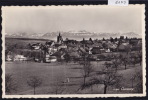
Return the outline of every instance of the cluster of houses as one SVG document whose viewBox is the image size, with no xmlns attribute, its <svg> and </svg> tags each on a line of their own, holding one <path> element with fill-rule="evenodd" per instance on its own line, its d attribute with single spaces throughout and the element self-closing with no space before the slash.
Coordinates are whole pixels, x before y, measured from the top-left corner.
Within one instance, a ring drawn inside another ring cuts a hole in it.
<svg viewBox="0 0 148 100">
<path fill-rule="evenodd" d="M 98 59 L 97 55 L 104 54 L 102 53 L 119 52 L 127 52 L 137 50 L 141 50 L 142 48 L 142 39 L 132 38 L 124 38 L 124 36 L 120 36 L 120 38 L 118 38 L 112 39 L 114 38 L 107 39 L 97 40 L 92 40 L 91 38 L 88 40 L 83 39 L 82 41 L 73 40 L 66 38 L 64 41 L 60 33 L 59 34 L 57 37 L 57 41 L 48 41 L 44 44 L 38 43 L 30 44 L 29 46 L 32 51 L 40 51 L 37 53 L 40 53 L 40 56 L 36 57 L 34 55 L 34 61 L 52 62 L 54 62 L 66 59 L 69 57 L 68 59 L 72 59 L 70 60 L 77 59 L 81 59 L 83 55 L 87 55 L 85 54 L 91 55 L 96 59 Z M 17 54 L 12 58 L 12 54 L 10 53 L 8 53 L 6 57 L 6 60 L 9 61 L 25 61 L 29 59 L 29 58 L 24 56 L 24 55 Z"/>
</svg>

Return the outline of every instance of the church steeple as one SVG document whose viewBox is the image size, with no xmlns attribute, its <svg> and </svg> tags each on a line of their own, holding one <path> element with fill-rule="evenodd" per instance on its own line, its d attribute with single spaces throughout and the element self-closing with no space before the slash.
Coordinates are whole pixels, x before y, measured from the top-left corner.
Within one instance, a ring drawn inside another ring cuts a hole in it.
<svg viewBox="0 0 148 100">
<path fill-rule="evenodd" d="M 59 35 L 57 37 L 57 43 L 62 43 L 63 41 L 63 39 L 60 32 L 59 31 Z"/>
<path fill-rule="evenodd" d="M 61 36 L 60 32 L 59 31 L 59 36 Z"/>
</svg>

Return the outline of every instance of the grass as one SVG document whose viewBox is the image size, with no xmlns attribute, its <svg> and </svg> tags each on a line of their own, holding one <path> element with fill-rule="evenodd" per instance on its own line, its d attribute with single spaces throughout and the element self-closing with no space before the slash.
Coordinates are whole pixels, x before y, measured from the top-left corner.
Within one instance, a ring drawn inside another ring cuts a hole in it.
<svg viewBox="0 0 148 100">
<path fill-rule="evenodd" d="M 73 78 L 73 76 L 78 77 L 80 76 L 79 68 L 78 70 L 76 69 L 73 70 L 72 67 L 78 67 L 80 66 L 75 64 L 72 66 L 69 64 L 68 63 L 65 67 L 65 64 L 55 63 L 23 63 L 17 62 L 19 63 L 6 63 L 6 74 L 8 73 L 13 74 L 13 76 L 17 79 L 19 86 L 20 84 L 19 88 L 20 87 L 18 92 L 19 94 L 19 92 L 24 94 L 23 92 L 25 91 L 32 90 L 31 88 L 27 86 L 26 81 L 28 77 L 33 75 L 41 77 L 43 79 L 43 83 L 41 87 L 41 88 L 45 87 L 49 87 L 50 88 L 51 84 L 52 86 L 57 79 L 61 84 L 66 78 L 66 77 L 70 77 L 70 82 L 71 80 L 72 84 L 79 84 L 77 80 L 82 80 L 78 78 Z M 42 91 L 46 91 L 48 90 L 44 90 Z"/>
<path fill-rule="evenodd" d="M 12 74 L 15 79 L 17 82 L 19 88 L 16 94 L 22 94 L 24 95 L 29 94 L 33 94 L 33 89 L 27 85 L 26 81 L 29 76 L 34 76 L 32 75 L 38 76 L 42 78 L 43 83 L 40 88 L 39 86 L 36 90 L 36 93 L 41 94 L 52 94 L 53 91 L 56 83 L 58 80 L 58 83 L 62 84 L 62 82 L 66 80 L 67 76 L 70 80 L 70 82 L 63 88 L 67 87 L 66 88 L 63 93 L 66 94 L 75 94 L 79 93 L 80 94 L 86 93 L 93 94 L 91 93 L 99 94 L 103 93 L 103 85 L 99 85 L 93 86 L 93 90 L 92 92 L 90 88 L 84 90 L 78 91 L 77 90 L 83 82 L 83 80 L 81 70 L 82 66 L 78 65 L 80 64 L 72 63 L 67 63 L 69 64 L 63 63 L 64 64 L 58 63 L 46 63 L 24 62 L 6 62 L 6 74 Z M 142 67 L 137 64 L 135 67 L 131 66 L 130 68 L 129 65 L 127 70 L 124 70 L 124 66 L 121 66 L 118 72 L 118 73 L 123 75 L 123 79 L 125 79 L 121 82 L 123 86 L 124 87 L 130 87 L 131 85 L 131 83 L 130 78 L 132 74 L 130 73 L 135 73 L 135 71 L 139 71 L 142 72 Z M 102 67 L 103 67 L 102 64 L 104 64 L 104 61 L 99 61 L 101 62 L 91 62 L 95 69 L 95 72 L 101 71 Z M 129 93 L 126 91 L 114 91 L 111 86 L 109 89 L 107 93 Z M 136 85 L 136 80 L 135 83 Z M 92 75 L 94 75 L 93 73 Z"/>
</svg>

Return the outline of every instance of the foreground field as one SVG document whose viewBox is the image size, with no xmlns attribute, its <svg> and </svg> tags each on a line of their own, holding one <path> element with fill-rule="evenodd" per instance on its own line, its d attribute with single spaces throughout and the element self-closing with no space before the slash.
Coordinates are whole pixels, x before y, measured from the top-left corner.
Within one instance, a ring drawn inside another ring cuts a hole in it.
<svg viewBox="0 0 148 100">
<path fill-rule="evenodd" d="M 27 78 L 33 75 L 34 76 L 38 76 L 43 79 L 41 80 L 43 81 L 41 86 L 36 89 L 36 94 L 55 94 L 56 86 L 55 86 L 57 82 L 60 84 L 64 84 L 62 88 L 63 90 L 62 94 L 81 94 L 83 93 L 88 94 L 86 93 L 93 94 L 102 94 L 103 92 L 103 88 L 104 86 L 102 84 L 98 85 L 94 85 L 91 89 L 89 88 L 82 90 L 78 90 L 83 82 L 82 71 L 82 66 L 76 63 L 42 63 L 28 62 L 30 63 L 24 62 L 6 62 L 6 68 L 5 66 L 6 74 L 12 74 L 13 76 L 13 77 L 17 83 L 18 87 L 18 89 L 17 93 L 11 93 L 14 94 L 22 94 L 24 95 L 29 94 L 33 94 L 33 89 L 27 85 Z M 126 70 L 124 70 L 124 66 L 120 66 L 118 73 L 123 75 L 123 80 L 121 83 L 121 87 L 127 88 L 131 88 L 131 78 L 137 71 L 141 73 L 139 74 L 142 74 L 142 67 L 138 65 L 137 63 L 135 67 L 130 65 L 129 64 Z M 94 71 L 91 75 L 90 77 L 94 77 L 94 73 L 98 72 L 102 69 L 104 62 L 105 61 L 101 61 L 99 62 L 91 62 L 91 63 L 94 67 L 95 70 Z M 115 90 L 115 87 L 109 87 L 107 93 L 128 93 L 132 92 L 133 93 L 137 91 L 126 90 L 122 91 Z M 68 77 L 70 82 L 65 84 L 63 83 Z M 140 81 L 143 81 L 141 80 L 136 81 L 135 79 L 134 84 L 135 84 Z"/>
</svg>

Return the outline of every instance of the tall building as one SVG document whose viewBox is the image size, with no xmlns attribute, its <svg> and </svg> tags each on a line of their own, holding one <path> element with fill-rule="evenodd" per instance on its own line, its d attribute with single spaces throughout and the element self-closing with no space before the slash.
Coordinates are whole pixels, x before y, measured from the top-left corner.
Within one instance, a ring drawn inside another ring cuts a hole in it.
<svg viewBox="0 0 148 100">
<path fill-rule="evenodd" d="M 63 43 L 63 39 L 60 33 L 59 34 L 57 37 L 57 43 L 61 43 L 59 44 Z"/>
</svg>

